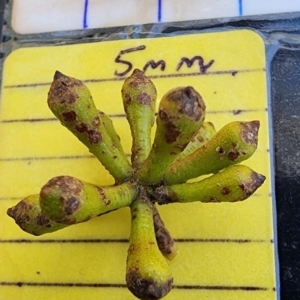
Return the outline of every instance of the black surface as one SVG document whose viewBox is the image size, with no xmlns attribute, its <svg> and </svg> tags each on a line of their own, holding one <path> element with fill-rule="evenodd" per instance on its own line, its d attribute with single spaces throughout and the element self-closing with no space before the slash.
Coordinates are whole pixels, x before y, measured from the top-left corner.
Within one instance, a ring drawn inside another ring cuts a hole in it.
<svg viewBox="0 0 300 300">
<path fill-rule="evenodd" d="M 300 51 L 284 49 L 279 51 L 273 59 L 271 71 L 272 77 L 272 100 L 275 152 L 275 160 L 276 178 L 275 183 L 276 193 L 278 232 L 280 277 L 281 285 L 281 300 L 300 300 Z"/>
<path fill-rule="evenodd" d="M 7 0 L 0 0 L 0 40 L 1 44 L 3 40 L 2 32 L 2 28 L 5 22 L 4 21 L 4 14 L 5 6 L 7 2 Z"/>
</svg>

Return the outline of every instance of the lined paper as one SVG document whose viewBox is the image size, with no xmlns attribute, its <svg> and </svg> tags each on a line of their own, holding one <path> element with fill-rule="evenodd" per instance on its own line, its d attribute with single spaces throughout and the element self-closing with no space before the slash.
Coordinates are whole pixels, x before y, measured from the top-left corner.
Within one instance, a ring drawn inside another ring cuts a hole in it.
<svg viewBox="0 0 300 300">
<path fill-rule="evenodd" d="M 83 80 L 90 89 L 97 107 L 112 116 L 126 153 L 130 154 L 131 142 L 130 131 L 123 111 L 120 91 L 124 78 L 135 68 L 143 69 L 156 85 L 159 98 L 170 89 L 177 86 L 192 85 L 202 96 L 206 102 L 207 114 L 206 120 L 214 123 L 217 129 L 234 120 L 260 120 L 259 149 L 245 164 L 267 177 L 266 182 L 249 200 L 239 203 L 209 204 L 193 203 L 181 205 L 175 204 L 159 207 L 162 217 L 179 246 L 179 255 L 170 263 L 174 276 L 174 288 L 165 299 L 275 300 L 277 295 L 276 284 L 270 155 L 265 56 L 263 40 L 255 33 L 247 30 L 190 35 L 165 38 L 128 40 L 99 43 L 18 49 L 7 57 L 4 68 L 0 118 L 0 219 L 0 299 L 80 299 L 135 299 L 125 287 L 125 268 L 130 226 L 130 211 L 125 208 L 72 227 L 40 237 L 33 237 L 21 231 L 6 214 L 6 210 L 27 195 L 38 193 L 41 187 L 52 177 L 63 174 L 101 185 L 111 184 L 113 180 L 98 162 L 53 116 L 46 103 L 47 95 L 55 70 Z M 187 63 L 178 67 L 182 57 L 195 62 L 188 67 Z M 161 64 L 148 64 L 152 62 L 165 61 L 165 69 L 161 70 Z"/>
<path fill-rule="evenodd" d="M 184 1 L 178 0 L 149 0 L 145 1 L 133 0 L 121 1 L 123 0 L 76 0 L 72 1 L 66 0 L 49 0 L 45 1 L 35 0 L 14 0 L 12 12 L 12 26 L 15 32 L 22 34 L 40 33 L 45 32 L 75 30 L 91 28 L 100 28 L 118 26 L 135 25 L 151 23 L 182 21 L 217 18 L 280 13 L 299 11 L 299 2 L 296 0 L 267 0 L 263 1 L 253 0 L 188 0 Z"/>
</svg>

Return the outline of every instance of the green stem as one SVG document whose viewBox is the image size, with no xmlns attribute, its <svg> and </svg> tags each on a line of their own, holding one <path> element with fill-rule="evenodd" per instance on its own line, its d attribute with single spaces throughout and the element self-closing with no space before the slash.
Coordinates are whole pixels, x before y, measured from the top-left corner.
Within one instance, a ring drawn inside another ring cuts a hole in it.
<svg viewBox="0 0 300 300">
<path fill-rule="evenodd" d="M 190 202 L 233 202 L 245 200 L 251 196 L 263 183 L 266 177 L 257 173 L 245 166 L 241 165 L 236 165 L 227 168 L 220 172 L 198 182 L 190 183 L 185 183 L 169 186 L 163 186 L 156 189 L 154 195 L 159 203 L 162 204 L 177 202 L 183 203 Z"/>
<path fill-rule="evenodd" d="M 131 177 L 133 172 L 132 168 L 127 159 L 126 155 L 116 147 L 100 119 L 99 114 L 96 108 L 89 90 L 81 81 L 64 75 L 60 72 L 56 71 L 48 96 L 48 103 L 49 107 L 57 118 L 61 121 L 62 125 L 68 128 L 81 142 L 87 146 L 90 152 L 94 154 L 116 180 L 117 182 L 121 182 Z"/>
<path fill-rule="evenodd" d="M 168 263 L 160 251 L 157 245 L 155 235 L 153 223 L 152 205 L 148 201 L 138 197 L 131 205 L 131 215 L 132 219 L 130 241 L 127 259 L 126 280 L 128 289 L 137 297 L 140 299 L 159 299 L 166 295 L 171 289 L 173 280 Z"/>
<path fill-rule="evenodd" d="M 153 208 L 153 217 L 154 227 L 157 244 L 162 254 L 169 260 L 173 260 L 177 254 L 178 250 L 178 248 L 174 240 L 169 232 L 165 226 L 157 209 L 154 205 Z"/>
<path fill-rule="evenodd" d="M 48 233 L 50 233 L 64 228 L 70 225 L 56 223 L 58 222 L 53 221 L 43 214 L 39 202 L 39 195 L 35 194 L 27 197 L 19 202 L 17 205 L 8 209 L 7 214 L 14 219 L 16 223 L 21 229 L 30 234 L 37 236 Z"/>
<path fill-rule="evenodd" d="M 154 142 L 149 155 L 145 162 L 137 173 L 137 177 L 141 183 L 150 184 L 158 184 L 162 179 L 166 169 L 184 149 L 202 125 L 205 113 L 205 105 L 200 95 L 191 87 L 184 87 L 171 90 L 162 99 L 160 103 L 157 119 L 157 127 Z"/>
<path fill-rule="evenodd" d="M 164 177 L 164 180 L 167 185 L 185 182 L 190 179 L 203 175 L 217 172 L 231 165 L 239 163 L 251 157 L 255 151 L 257 147 L 259 125 L 259 121 L 252 121 L 250 122 L 232 122 L 226 125 L 219 131 L 204 145 L 200 148 L 181 160 L 174 162 L 167 170 Z"/>
<path fill-rule="evenodd" d="M 112 121 L 111 118 L 102 111 L 99 111 L 98 110 L 100 119 L 104 126 L 112 141 L 113 145 L 113 147 L 115 147 L 122 153 L 124 153 L 123 155 L 125 155 L 123 148 L 121 144 L 121 141 L 119 136 L 116 131 Z"/>
<path fill-rule="evenodd" d="M 90 184 L 69 176 L 60 176 L 52 179 L 41 189 L 40 196 L 40 204 L 43 213 L 51 219 L 57 222 L 67 224 L 73 224 L 83 222 L 102 214 L 124 207 L 129 206 L 135 198 L 137 194 L 137 189 L 135 185 L 128 182 L 116 186 L 106 187 L 101 187 Z"/>
<path fill-rule="evenodd" d="M 197 133 L 192 139 L 187 146 L 176 158 L 174 162 L 182 159 L 186 157 L 204 145 L 205 145 L 208 140 L 212 138 L 212 137 L 216 132 L 214 125 L 210 122 L 205 122 L 201 127 Z"/>
<path fill-rule="evenodd" d="M 151 129 L 154 123 L 157 93 L 154 85 L 151 80 L 146 77 L 142 71 L 135 69 L 130 77 L 127 78 L 124 83 L 122 89 L 123 106 L 126 113 L 126 116 L 130 126 L 132 138 L 132 156 L 131 158 L 133 167 L 137 168 L 142 164 L 149 154 L 151 147 Z"/>
</svg>

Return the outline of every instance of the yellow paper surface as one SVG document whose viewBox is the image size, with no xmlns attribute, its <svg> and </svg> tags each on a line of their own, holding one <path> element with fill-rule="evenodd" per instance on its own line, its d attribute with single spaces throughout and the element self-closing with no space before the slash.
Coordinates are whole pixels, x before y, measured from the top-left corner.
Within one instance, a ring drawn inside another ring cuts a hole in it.
<svg viewBox="0 0 300 300">
<path fill-rule="evenodd" d="M 125 270 L 128 239 L 130 232 L 130 217 L 128 208 L 119 210 L 82 224 L 40 237 L 34 237 L 21 231 L 6 214 L 6 210 L 27 195 L 38 193 L 41 187 L 52 177 L 64 174 L 100 185 L 112 184 L 113 180 L 107 172 L 79 141 L 56 120 L 47 106 L 47 94 L 55 70 L 83 80 L 90 89 L 97 107 L 111 116 L 122 141 L 126 153 L 130 154 L 131 142 L 129 128 L 124 114 L 120 92 L 124 77 L 116 75 L 137 68 L 143 69 L 148 62 L 163 60 L 166 68 L 148 68 L 145 74 L 151 77 L 158 90 L 158 99 L 170 89 L 179 86 L 191 85 L 200 93 L 206 102 L 207 112 L 206 120 L 214 123 L 217 129 L 234 120 L 259 120 L 261 124 L 258 150 L 245 164 L 268 177 L 263 186 L 247 201 L 231 204 L 203 204 L 199 203 L 177 204 L 160 207 L 160 211 L 166 225 L 178 243 L 179 253 L 171 264 L 174 277 L 174 288 L 165 299 L 260 300 L 276 299 L 276 285 L 270 160 L 269 147 L 269 133 L 264 45 L 260 36 L 250 30 L 212 33 L 150 39 L 140 39 L 73 45 L 17 49 L 6 60 L 4 69 L 0 121 L 0 300 L 15 299 L 75 299 L 135 299 L 125 287 Z M 190 59 L 198 57 L 189 68 L 185 62 L 178 71 L 178 65 L 184 57 Z"/>
</svg>

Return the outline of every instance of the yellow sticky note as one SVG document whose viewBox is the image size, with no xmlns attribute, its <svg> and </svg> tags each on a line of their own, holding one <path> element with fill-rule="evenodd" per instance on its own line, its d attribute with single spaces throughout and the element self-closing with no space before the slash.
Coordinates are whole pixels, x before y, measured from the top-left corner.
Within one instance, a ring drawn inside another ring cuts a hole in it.
<svg viewBox="0 0 300 300">
<path fill-rule="evenodd" d="M 64 174 L 100 185 L 112 184 L 113 180 L 107 172 L 79 141 L 56 120 L 47 106 L 47 95 L 55 70 L 84 81 L 91 91 L 97 107 L 111 116 L 121 137 L 125 152 L 130 154 L 131 140 L 129 128 L 124 114 L 120 92 L 124 78 L 130 74 L 134 68 L 144 69 L 157 87 L 159 98 L 170 89 L 179 86 L 192 86 L 202 95 L 207 107 L 206 120 L 214 123 L 217 129 L 234 120 L 248 121 L 259 120 L 261 124 L 258 151 L 245 163 L 267 177 L 264 185 L 247 201 L 231 204 L 202 203 L 176 204 L 160 207 L 160 211 L 166 225 L 179 245 L 179 254 L 171 263 L 174 279 L 174 288 L 166 298 L 172 300 L 192 299 L 231 300 L 276 300 L 276 283 L 270 158 L 265 53 L 264 44 L 260 36 L 251 31 L 243 30 L 149 39 L 123 40 L 88 44 L 25 48 L 14 51 L 6 60 L 4 69 L 0 118 L 0 270 L 0 299 L 57 299 L 134 299 L 125 286 L 125 272 L 127 248 L 130 231 L 130 220 L 129 209 L 122 209 L 84 223 L 40 237 L 34 237 L 21 231 L 6 214 L 6 210 L 27 195 L 38 193 L 41 187 L 52 177 Z"/>
</svg>

